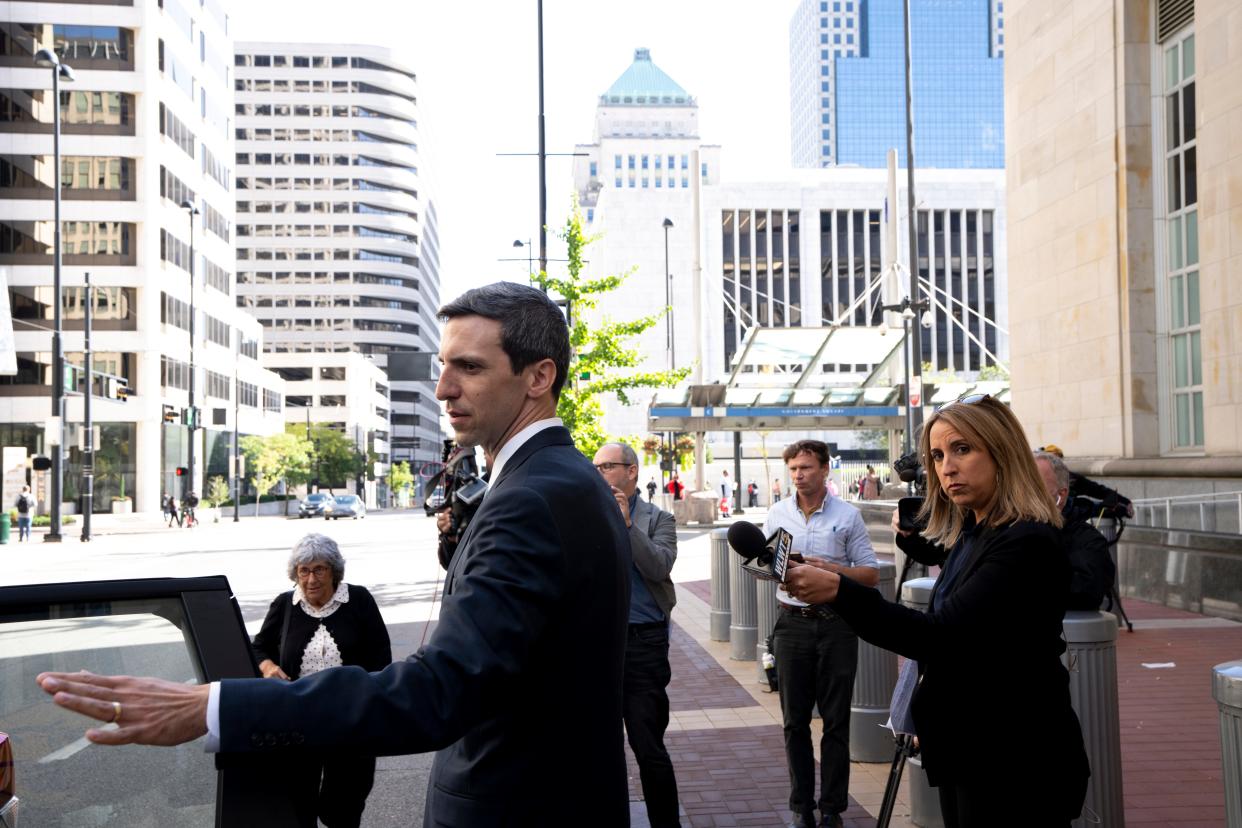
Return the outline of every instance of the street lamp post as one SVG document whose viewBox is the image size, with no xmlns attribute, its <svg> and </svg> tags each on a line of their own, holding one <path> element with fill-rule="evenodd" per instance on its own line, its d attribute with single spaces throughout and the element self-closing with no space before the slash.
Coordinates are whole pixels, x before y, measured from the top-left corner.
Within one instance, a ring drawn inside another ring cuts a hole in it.
<svg viewBox="0 0 1242 828">
<path fill-rule="evenodd" d="M 195 290 L 195 264 L 194 231 L 195 217 L 201 213 L 191 200 L 184 200 L 179 207 L 186 210 L 189 221 L 189 265 L 190 287 L 189 314 L 189 380 L 188 397 L 189 417 L 188 478 L 183 489 L 183 499 L 188 492 L 196 490 L 195 481 L 195 447 L 198 418 L 195 402 L 195 308 L 194 300 Z"/>
<path fill-rule="evenodd" d="M 919 302 L 912 302 L 909 296 L 905 296 L 899 304 L 881 305 L 883 310 L 901 313 L 903 325 L 903 333 L 902 342 L 905 384 L 905 431 L 903 443 L 903 454 L 907 454 L 911 451 L 914 430 L 916 426 L 914 407 L 911 403 L 911 389 L 913 369 L 913 362 L 919 356 L 912 353 L 911 323 L 917 326 L 916 312 L 927 309 L 929 303 L 925 301 Z M 920 388 L 919 406 L 922 405 Z"/>
<path fill-rule="evenodd" d="M 60 80 L 73 81 L 75 77 L 70 67 L 62 62 L 53 50 L 44 48 L 35 53 L 35 64 L 52 70 L 53 126 L 54 228 L 53 239 L 53 314 L 52 353 L 52 416 L 54 420 L 55 444 L 52 454 L 52 476 L 49 532 L 44 537 L 45 542 L 61 542 L 61 509 L 64 463 L 65 406 L 64 401 L 64 358 L 62 338 L 61 266 L 62 262 L 61 239 L 60 101 L 59 92 Z"/>
<path fill-rule="evenodd" d="M 674 322 L 671 310 L 671 276 L 669 266 L 669 231 L 674 225 L 670 218 L 665 217 L 662 224 L 664 232 L 664 255 L 666 283 L 666 342 L 669 354 L 669 371 L 675 370 L 675 351 Z M 676 456 L 675 433 L 670 431 L 667 436 L 669 448 L 669 474 L 671 478 L 672 464 Z"/>
<path fill-rule="evenodd" d="M 512 243 L 514 248 L 526 248 L 528 254 L 527 258 L 528 262 L 528 282 L 533 283 L 533 255 L 532 242 L 528 239 L 525 243 L 520 240 L 516 240 Z"/>
</svg>

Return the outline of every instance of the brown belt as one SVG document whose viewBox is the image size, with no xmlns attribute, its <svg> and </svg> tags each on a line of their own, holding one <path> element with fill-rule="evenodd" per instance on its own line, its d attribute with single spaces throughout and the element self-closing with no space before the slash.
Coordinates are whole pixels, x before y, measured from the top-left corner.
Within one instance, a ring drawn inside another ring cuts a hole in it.
<svg viewBox="0 0 1242 828">
<path fill-rule="evenodd" d="M 808 618 L 823 619 L 827 616 L 835 615 L 832 610 L 824 606 L 816 607 L 801 607 L 788 604 L 782 602 L 778 602 L 782 611 L 790 614 Z"/>
</svg>

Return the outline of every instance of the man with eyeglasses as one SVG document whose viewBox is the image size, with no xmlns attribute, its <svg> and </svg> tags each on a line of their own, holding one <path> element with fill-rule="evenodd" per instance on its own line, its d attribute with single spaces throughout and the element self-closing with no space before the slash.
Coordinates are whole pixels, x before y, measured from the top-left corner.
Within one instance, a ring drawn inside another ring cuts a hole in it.
<svg viewBox="0 0 1242 828">
<path fill-rule="evenodd" d="M 669 619 L 676 599 L 671 574 L 677 552 L 675 516 L 641 500 L 638 491 L 638 458 L 632 447 L 621 443 L 606 443 L 596 452 L 593 463 L 612 491 L 627 528 L 632 553 L 631 592 L 623 680 L 623 714 L 628 740 L 637 762 L 650 825 L 654 828 L 679 825 L 679 806 L 674 769 L 663 739 L 669 720 L 669 704 L 666 688 L 672 676 L 669 661 Z"/>
</svg>

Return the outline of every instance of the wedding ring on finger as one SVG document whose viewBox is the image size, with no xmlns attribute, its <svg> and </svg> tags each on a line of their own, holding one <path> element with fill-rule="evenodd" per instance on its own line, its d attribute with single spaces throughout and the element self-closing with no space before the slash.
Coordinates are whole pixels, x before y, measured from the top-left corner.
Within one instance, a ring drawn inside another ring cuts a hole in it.
<svg viewBox="0 0 1242 828">
<path fill-rule="evenodd" d="M 122 713 L 122 707 L 120 702 L 116 701 L 112 701 L 111 703 L 113 710 L 113 716 L 109 723 L 119 723 Z"/>
</svg>

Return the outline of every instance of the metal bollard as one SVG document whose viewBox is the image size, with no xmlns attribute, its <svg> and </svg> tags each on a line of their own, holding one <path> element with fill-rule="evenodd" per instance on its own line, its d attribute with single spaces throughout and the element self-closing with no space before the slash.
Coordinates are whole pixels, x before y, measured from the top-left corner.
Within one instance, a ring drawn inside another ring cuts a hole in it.
<svg viewBox="0 0 1242 828">
<path fill-rule="evenodd" d="M 929 784 L 920 758 L 916 756 L 909 759 L 906 766 L 911 810 L 911 821 L 922 828 L 945 828 L 940 808 L 938 792 Z M 902 604 L 926 613 L 936 578 L 925 577 L 906 581 L 902 586 Z"/>
<path fill-rule="evenodd" d="M 1225 791 L 1226 821 L 1227 828 L 1242 828 L 1242 659 L 1217 665 L 1213 668 L 1212 691 L 1219 708 L 1222 757 L 1222 780 Z"/>
<path fill-rule="evenodd" d="M 886 762 L 891 760 L 894 749 L 893 733 L 884 726 L 889 717 L 889 707 L 897 678 L 897 656 L 893 653 L 860 640 L 851 706 L 849 743 L 851 760 L 858 762 Z M 893 602 L 895 595 L 896 566 L 882 562 L 879 567 L 879 591 L 887 601 Z"/>
<path fill-rule="evenodd" d="M 780 611 L 776 595 L 778 583 L 756 578 L 757 626 L 756 656 L 758 671 L 758 682 L 766 687 L 768 683 L 761 656 L 767 651 L 767 642 L 773 630 Z"/>
<path fill-rule="evenodd" d="M 1082 815 L 1071 824 L 1076 828 L 1099 824 L 1105 828 L 1123 828 L 1124 822 L 1116 659 L 1117 622 L 1111 614 L 1097 611 L 1071 611 L 1066 614 L 1062 624 L 1067 646 L 1063 659 L 1069 671 L 1071 702 L 1080 723 L 1091 772 Z"/>
<path fill-rule="evenodd" d="M 730 657 L 735 660 L 752 660 L 756 658 L 757 631 L 757 598 L 754 583 L 755 578 L 742 569 L 743 558 L 736 554 L 729 554 L 729 590 L 731 606 L 731 619 L 729 629 Z"/>
<path fill-rule="evenodd" d="M 729 580 L 730 558 L 737 556 L 732 554 L 727 541 L 727 529 L 712 529 L 711 536 L 711 606 L 709 618 L 709 636 L 712 641 L 728 641 L 731 618 L 731 608 Z"/>
</svg>

